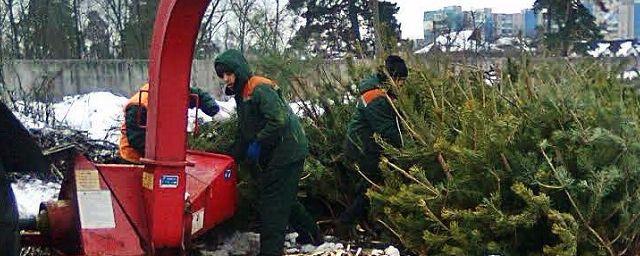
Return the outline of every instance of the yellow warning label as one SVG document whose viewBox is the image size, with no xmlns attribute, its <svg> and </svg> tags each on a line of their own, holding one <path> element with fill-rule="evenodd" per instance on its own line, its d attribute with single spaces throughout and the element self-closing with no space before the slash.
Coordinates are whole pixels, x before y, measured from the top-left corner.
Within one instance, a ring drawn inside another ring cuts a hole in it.
<svg viewBox="0 0 640 256">
<path fill-rule="evenodd" d="M 147 189 L 149 190 L 153 190 L 153 182 L 154 178 L 152 173 L 144 172 L 143 173 L 142 182 L 142 186 Z"/>
<path fill-rule="evenodd" d="M 76 187 L 78 191 L 100 190 L 100 188 L 99 175 L 97 170 L 76 170 L 75 173 Z"/>
</svg>

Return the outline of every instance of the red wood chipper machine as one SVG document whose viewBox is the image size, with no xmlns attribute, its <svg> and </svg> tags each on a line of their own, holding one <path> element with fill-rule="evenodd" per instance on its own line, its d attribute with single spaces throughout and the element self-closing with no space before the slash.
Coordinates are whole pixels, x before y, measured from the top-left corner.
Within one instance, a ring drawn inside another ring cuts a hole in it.
<svg viewBox="0 0 640 256">
<path fill-rule="evenodd" d="M 42 203 L 38 222 L 41 233 L 23 236 L 23 243 L 44 245 L 61 255 L 183 255 L 190 241 L 234 214 L 236 207 L 236 164 L 230 156 L 186 150 L 186 138 L 188 91 L 194 47 L 202 17 L 211 0 L 161 0 L 158 7 L 150 52 L 149 73 L 149 103 L 145 157 L 141 159 L 143 165 L 115 165 L 93 164 L 81 155 L 76 157 L 74 170 L 66 175 L 57 201 Z"/>
</svg>

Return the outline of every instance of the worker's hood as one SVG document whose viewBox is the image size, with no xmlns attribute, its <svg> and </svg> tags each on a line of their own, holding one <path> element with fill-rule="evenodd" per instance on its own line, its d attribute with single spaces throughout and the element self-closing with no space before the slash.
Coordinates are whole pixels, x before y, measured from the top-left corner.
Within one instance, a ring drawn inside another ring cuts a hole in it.
<svg viewBox="0 0 640 256">
<path fill-rule="evenodd" d="M 236 77 L 234 88 L 235 93 L 238 94 L 243 90 L 244 86 L 252 75 L 250 68 L 245 58 L 240 51 L 234 49 L 230 49 L 222 53 L 216 57 L 214 64 L 215 65 L 221 64 L 232 70 Z"/>
<path fill-rule="evenodd" d="M 377 89 L 382 87 L 382 82 L 377 75 L 373 74 L 375 75 L 371 75 L 363 80 L 362 80 L 358 86 L 359 93 L 362 94 L 368 91 L 373 89 Z"/>
</svg>

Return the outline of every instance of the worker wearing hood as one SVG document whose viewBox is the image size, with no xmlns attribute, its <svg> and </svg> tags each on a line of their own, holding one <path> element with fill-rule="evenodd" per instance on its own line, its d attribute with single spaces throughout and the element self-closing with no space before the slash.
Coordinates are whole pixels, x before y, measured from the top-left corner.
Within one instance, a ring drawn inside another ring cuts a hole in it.
<svg viewBox="0 0 640 256">
<path fill-rule="evenodd" d="M 262 221 L 260 228 L 260 255 L 282 255 L 286 227 L 289 222 L 300 234 L 302 239 L 318 244 L 321 238 L 317 225 L 297 199 L 298 184 L 308 150 L 308 141 L 298 118 L 293 112 L 283 98 L 277 84 L 273 81 L 263 77 L 253 75 L 244 56 L 238 50 L 227 50 L 215 59 L 216 74 L 226 82 L 226 95 L 234 95 L 237 106 L 238 122 L 233 154 L 237 162 L 246 161 L 253 166 L 253 174 L 257 178 L 259 198 L 258 212 Z"/>
<path fill-rule="evenodd" d="M 130 98 L 124 109 L 125 122 L 121 126 L 121 136 L 119 142 L 119 152 L 121 157 L 126 160 L 133 163 L 140 163 L 140 160 L 145 154 L 146 127 L 147 111 L 149 102 L 148 97 L 149 84 L 147 83 L 142 86 L 140 90 Z M 213 116 L 219 112 L 220 108 L 210 94 L 199 88 L 195 87 L 190 87 L 190 94 L 194 94 L 198 96 L 198 102 L 191 97 L 189 101 L 189 108 L 193 108 L 197 107 L 209 116 Z M 196 106 L 197 102 L 200 105 Z"/>
</svg>

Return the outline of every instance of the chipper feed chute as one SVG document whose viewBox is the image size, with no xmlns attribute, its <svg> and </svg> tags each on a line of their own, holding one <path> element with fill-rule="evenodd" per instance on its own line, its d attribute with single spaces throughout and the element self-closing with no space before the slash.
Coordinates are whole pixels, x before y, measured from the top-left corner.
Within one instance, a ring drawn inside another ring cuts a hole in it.
<svg viewBox="0 0 640 256">
<path fill-rule="evenodd" d="M 146 155 L 141 160 L 144 165 L 96 165 L 81 156 L 76 157 L 75 168 L 65 177 L 58 201 L 43 203 L 39 221 L 40 233 L 29 233 L 23 237 L 23 242 L 49 246 L 61 255 L 183 255 L 190 241 L 223 220 L 232 216 L 236 206 L 236 166 L 232 158 L 224 155 L 186 151 L 186 133 L 188 92 L 194 46 L 202 17 L 210 0 L 161 0 L 158 7 L 153 33 L 149 65 L 149 107 L 147 117 Z"/>
</svg>

